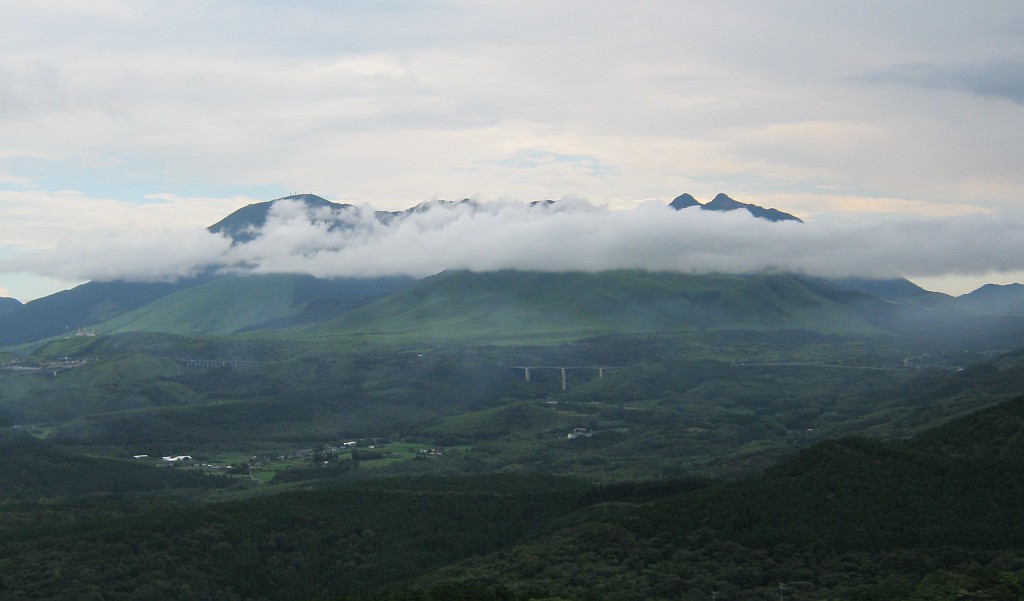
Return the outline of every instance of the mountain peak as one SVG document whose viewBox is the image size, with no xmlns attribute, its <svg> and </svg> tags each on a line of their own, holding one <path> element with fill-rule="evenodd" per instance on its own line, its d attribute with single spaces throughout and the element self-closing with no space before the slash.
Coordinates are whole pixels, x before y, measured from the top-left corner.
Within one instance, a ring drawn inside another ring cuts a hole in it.
<svg viewBox="0 0 1024 601">
<path fill-rule="evenodd" d="M 252 240 L 254 236 L 253 231 L 259 229 L 265 224 L 272 205 L 280 201 L 302 202 L 311 209 L 328 208 L 337 210 L 350 207 L 353 205 L 334 203 L 314 194 L 305 193 L 287 196 L 264 202 L 251 204 L 237 210 L 207 229 L 213 233 L 221 233 L 226 235 L 236 242 L 247 242 Z"/>
<path fill-rule="evenodd" d="M 299 201 L 311 206 L 345 206 L 343 205 L 339 205 L 317 195 L 309 193 L 303 193 L 301 194 L 296 194 L 283 197 L 269 201 L 271 204 L 275 202 L 284 200 L 295 201 Z M 265 203 L 256 203 L 260 205 Z"/>
<path fill-rule="evenodd" d="M 679 210 L 694 206 L 699 206 L 704 210 L 725 212 L 740 209 L 745 209 L 753 216 L 775 222 L 780 221 L 791 221 L 802 222 L 802 220 L 791 214 L 772 208 L 765 208 L 757 205 L 740 202 L 723 193 L 719 193 L 709 202 L 703 205 L 688 193 L 684 193 L 673 200 L 669 205 L 672 209 Z"/>
<path fill-rule="evenodd" d="M 728 211 L 755 206 L 740 202 L 733 199 L 724 193 L 719 193 L 709 202 L 703 207 L 705 210 L 722 211 Z"/>
<path fill-rule="evenodd" d="M 672 208 L 676 210 L 680 210 L 694 206 L 702 206 L 700 202 L 696 200 L 693 196 L 688 193 L 684 193 L 673 200 L 669 205 Z"/>
<path fill-rule="evenodd" d="M 9 297 L 0 296 L 0 315 L 2 315 L 13 312 L 22 307 L 22 303 L 16 299 Z"/>
</svg>

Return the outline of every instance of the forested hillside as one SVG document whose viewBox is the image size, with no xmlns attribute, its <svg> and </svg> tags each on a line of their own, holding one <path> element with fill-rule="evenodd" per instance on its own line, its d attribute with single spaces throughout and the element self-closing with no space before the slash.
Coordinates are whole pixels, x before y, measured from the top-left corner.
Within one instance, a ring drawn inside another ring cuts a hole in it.
<svg viewBox="0 0 1024 601">
<path fill-rule="evenodd" d="M 1014 599 L 1024 592 L 1024 533 L 1018 520 L 1023 489 L 1020 455 L 1007 456 L 981 442 L 970 456 L 947 453 L 932 441 L 938 430 L 904 443 L 887 444 L 859 439 L 824 442 L 756 477 L 728 483 L 691 480 L 666 480 L 597 486 L 581 480 L 530 475 L 445 478 L 353 479 L 307 490 L 208 504 L 144 498 L 64 503 L 47 507 L 5 504 L 0 551 L 1 590 L 10 599 L 190 599 L 495 598 L 705 599 L 713 593 L 733 599 L 758 599 L 781 592 L 789 599 L 940 599 L 965 592 L 977 599 Z M 1024 397 L 946 426 L 1024 418 Z M 1005 432 L 1020 437 L 1019 426 Z"/>
<path fill-rule="evenodd" d="M 787 275 L 699 276 L 637 272 L 550 274 L 449 272 L 414 283 L 402 278 L 329 282 L 288 275 L 202 281 L 114 317 L 87 335 L 62 337 L 4 351 L 0 373 L 0 599 L 708 599 L 943 599 L 963 591 L 978 599 L 1018 599 L 1024 574 L 1024 531 L 1021 527 L 1024 353 L 991 343 L 1015 338 L 1015 317 L 974 315 L 944 331 L 902 317 L 947 301 L 890 300 L 850 287 Z M 914 289 L 895 283 L 882 288 L 915 297 Z"/>
</svg>

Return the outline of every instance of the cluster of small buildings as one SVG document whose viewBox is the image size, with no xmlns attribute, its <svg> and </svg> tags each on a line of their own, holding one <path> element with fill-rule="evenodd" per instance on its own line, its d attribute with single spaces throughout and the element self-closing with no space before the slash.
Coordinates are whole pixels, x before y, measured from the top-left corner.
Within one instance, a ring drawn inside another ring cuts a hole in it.
<svg viewBox="0 0 1024 601">
<path fill-rule="evenodd" d="M 169 464 L 174 465 L 186 463 L 191 463 L 193 460 L 192 456 L 188 455 L 173 455 L 171 456 L 162 456 L 161 461 L 165 464 Z M 147 454 L 137 454 L 132 456 L 134 460 L 142 460 L 147 459 L 151 456 Z"/>
<path fill-rule="evenodd" d="M 568 433 L 567 438 L 571 440 L 578 438 L 585 437 L 589 438 L 593 435 L 592 431 L 586 428 L 582 428 L 576 427 L 572 432 Z"/>
</svg>

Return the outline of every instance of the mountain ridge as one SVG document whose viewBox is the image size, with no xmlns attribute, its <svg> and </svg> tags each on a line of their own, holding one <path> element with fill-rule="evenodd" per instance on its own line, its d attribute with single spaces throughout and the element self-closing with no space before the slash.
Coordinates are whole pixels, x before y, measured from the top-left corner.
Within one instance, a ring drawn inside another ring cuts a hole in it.
<svg viewBox="0 0 1024 601">
<path fill-rule="evenodd" d="M 774 208 L 766 208 L 755 204 L 745 203 L 733 199 L 724 193 L 717 194 L 712 200 L 705 204 L 701 203 L 690 194 L 685 193 L 672 200 L 669 206 L 677 211 L 696 206 L 704 210 L 720 212 L 728 212 L 743 209 L 755 217 L 765 219 L 772 222 L 791 221 L 803 223 L 801 219 L 793 215 Z"/>
<path fill-rule="evenodd" d="M 19 300 L 9 297 L 0 297 L 0 317 L 6 314 L 20 309 L 23 305 Z"/>
<path fill-rule="evenodd" d="M 268 201 L 250 204 L 231 213 L 206 229 L 212 233 L 220 233 L 232 239 L 235 243 L 248 242 L 255 238 L 254 230 L 260 228 L 265 224 L 273 205 L 280 201 L 291 201 L 303 203 L 307 208 L 318 209 L 340 210 L 353 207 L 353 205 L 332 202 L 314 194 L 307 193 L 283 197 Z"/>
<path fill-rule="evenodd" d="M 971 292 L 956 298 L 958 304 L 970 310 L 978 312 L 1019 314 L 1024 312 L 1024 284 L 1015 283 L 1006 285 L 986 284 Z"/>
<path fill-rule="evenodd" d="M 700 275 L 627 270 L 593 273 L 580 272 L 550 273 L 508 270 L 482 273 L 459 270 L 428 277 L 397 293 L 318 326 L 320 332 L 425 336 L 486 337 L 505 335 L 567 338 L 613 332 L 700 331 L 711 329 L 805 329 L 835 333 L 881 334 L 867 314 L 852 303 L 860 297 L 838 295 L 791 275 L 736 276 L 716 274 Z"/>
<path fill-rule="evenodd" d="M 454 314 L 452 307 L 467 305 L 492 332 L 503 321 L 510 327 L 532 323 L 531 330 L 555 332 L 565 323 L 592 321 L 580 330 L 616 331 L 613 312 L 619 311 L 623 324 L 632 319 L 661 327 L 772 327 L 772 314 L 795 327 L 823 327 L 821 317 L 808 314 L 798 318 L 795 308 L 786 304 L 802 295 L 815 298 L 814 310 L 840 311 L 834 315 L 838 329 L 928 335 L 941 342 L 943 329 L 979 330 L 972 343 L 1012 340 L 1024 312 L 1024 286 L 985 286 L 961 298 L 930 292 L 904 279 L 830 279 L 799 276 L 800 285 L 787 290 L 797 295 L 786 300 L 781 278 L 761 280 L 760 288 L 750 276 L 701 275 L 725 288 L 673 299 L 665 298 L 665 289 L 678 285 L 680 274 L 622 276 L 629 270 L 582 277 L 579 273 L 521 275 L 516 283 L 519 306 L 501 302 L 492 282 L 507 279 L 509 273 L 531 273 L 509 270 L 486 275 L 451 277 L 446 287 L 437 285 L 438 279 L 426 282 L 435 288 L 424 297 L 425 307 L 401 309 L 394 318 L 419 328 L 451 326 L 468 327 L 468 317 Z M 24 304 L 12 299 L 0 299 L 0 345 L 11 346 L 68 334 L 80 328 L 98 328 L 103 332 L 147 331 L 212 334 L 291 327 L 340 319 L 348 312 L 381 301 L 415 282 L 412 277 L 328 279 L 293 274 L 290 284 L 265 279 L 267 287 L 242 290 L 259 279 L 215 281 L 235 277 L 210 273 L 174 282 L 92 282 Z M 328 227 L 348 227 L 348 222 L 333 213 L 359 209 L 308 193 L 245 206 L 210 226 L 210 230 L 233 238 L 237 244 L 254 238 L 276 201 L 302 202 L 310 209 L 308 218 L 329 221 Z M 765 219 L 779 219 L 774 210 L 736 201 L 721 193 L 704 206 L 691 195 L 683 193 L 668 205 L 676 210 L 699 205 L 702 210 L 763 212 Z M 431 200 L 402 211 L 376 211 L 375 218 L 385 223 L 440 207 L 477 206 L 474 200 L 455 201 Z M 740 295 L 734 284 L 745 276 L 750 287 Z M 555 205 L 556 201 L 539 201 L 529 206 L 543 208 Z M 291 287 L 298 285 L 307 291 L 301 301 Z M 481 311 L 485 304 L 481 295 L 488 298 L 492 311 Z M 559 298 L 549 295 L 554 288 L 566 291 Z M 648 298 L 638 298 L 638 291 L 648 291 Z M 436 315 L 427 315 L 428 306 L 436 310 Z M 574 286 L 582 287 L 576 295 L 570 293 Z M 525 289 L 537 297 L 528 299 Z"/>
</svg>

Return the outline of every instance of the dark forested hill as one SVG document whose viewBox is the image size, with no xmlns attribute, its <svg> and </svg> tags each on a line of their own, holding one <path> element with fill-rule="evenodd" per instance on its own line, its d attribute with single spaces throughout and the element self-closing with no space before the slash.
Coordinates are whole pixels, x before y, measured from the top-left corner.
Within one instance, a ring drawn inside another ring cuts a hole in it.
<svg viewBox="0 0 1024 601">
<path fill-rule="evenodd" d="M 423 585 L 445 582 L 507 582 L 519 594 L 543 592 L 571 598 L 709 598 L 713 590 L 728 598 L 759 599 L 781 594 L 788 599 L 958 599 L 1019 599 L 1024 590 L 1024 527 L 1019 519 L 1024 495 L 1024 457 L 1017 450 L 1024 431 L 1024 397 L 953 422 L 905 443 L 887 444 L 867 439 L 846 439 L 820 443 L 762 475 L 736 482 L 722 483 L 660 500 L 649 506 L 604 506 L 582 522 L 483 559 L 470 560 L 425 580 Z M 958 445 L 970 439 L 966 452 Z"/>
<path fill-rule="evenodd" d="M 147 598 L 496 599 L 706 599 L 712 594 L 734 599 L 784 598 L 797 600 L 854 599 L 1017 599 L 1024 591 L 1024 526 L 1019 518 L 1024 482 L 1020 477 L 1021 458 L 994 451 L 1006 445 L 980 442 L 970 456 L 946 453 L 948 435 L 995 421 L 1011 422 L 1001 437 L 1019 440 L 1022 398 L 902 443 L 886 444 L 865 439 L 845 439 L 818 444 L 762 475 L 735 482 L 669 480 L 596 486 L 579 480 L 532 475 L 408 478 L 379 480 L 354 477 L 318 490 L 292 491 L 220 503 L 92 503 L 88 506 L 6 507 L 0 527 L 0 589 L 25 599 L 58 599 L 72 585 L 79 598 L 134 599 L 143 591 Z M 49 520 L 35 520 L 33 511 L 46 512 Z"/>
<path fill-rule="evenodd" d="M 4 458 L 0 463 L 0 500 L 37 501 L 41 499 L 66 499 L 84 496 L 149 492 L 188 488 L 218 488 L 230 485 L 230 481 L 205 476 L 198 472 L 170 469 L 158 469 L 151 467 L 151 462 L 146 462 L 89 457 L 64 451 L 19 430 L 11 428 L 0 428 L 0 454 Z"/>
</svg>

